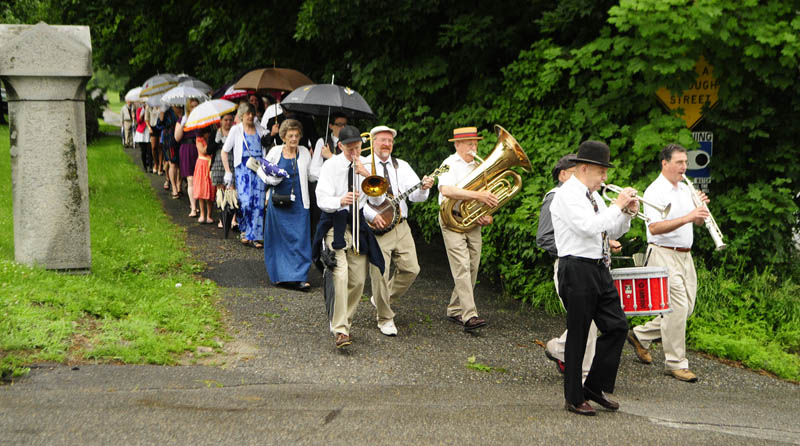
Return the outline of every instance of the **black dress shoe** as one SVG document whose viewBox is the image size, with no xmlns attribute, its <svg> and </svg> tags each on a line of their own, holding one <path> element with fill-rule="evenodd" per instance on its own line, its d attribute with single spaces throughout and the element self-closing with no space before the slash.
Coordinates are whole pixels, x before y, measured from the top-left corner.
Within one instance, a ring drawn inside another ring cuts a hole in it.
<svg viewBox="0 0 800 446">
<path fill-rule="evenodd" d="M 617 411 L 619 408 L 619 404 L 607 398 L 603 392 L 597 393 L 589 389 L 584 387 L 584 397 L 588 400 L 594 401 L 599 404 L 606 409 L 613 411 Z"/>
<path fill-rule="evenodd" d="M 487 321 L 483 319 L 478 318 L 477 316 L 474 316 L 468 320 L 464 324 L 464 331 L 472 331 L 480 327 L 487 325 Z"/>
<path fill-rule="evenodd" d="M 585 401 L 580 404 L 576 406 L 568 402 L 565 402 L 565 409 L 569 411 L 580 415 L 591 416 L 595 416 L 597 412 Z"/>
</svg>

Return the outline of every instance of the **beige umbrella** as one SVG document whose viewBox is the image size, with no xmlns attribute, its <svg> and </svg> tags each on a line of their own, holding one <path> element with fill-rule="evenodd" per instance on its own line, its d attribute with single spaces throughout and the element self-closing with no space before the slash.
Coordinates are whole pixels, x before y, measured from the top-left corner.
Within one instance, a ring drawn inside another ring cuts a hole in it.
<svg viewBox="0 0 800 446">
<path fill-rule="evenodd" d="M 259 94 L 266 94 L 273 91 L 292 91 L 301 86 L 314 83 L 313 81 L 305 75 L 296 70 L 284 68 L 262 68 L 248 72 L 234 84 L 234 88 L 239 89 L 255 90 Z"/>
</svg>

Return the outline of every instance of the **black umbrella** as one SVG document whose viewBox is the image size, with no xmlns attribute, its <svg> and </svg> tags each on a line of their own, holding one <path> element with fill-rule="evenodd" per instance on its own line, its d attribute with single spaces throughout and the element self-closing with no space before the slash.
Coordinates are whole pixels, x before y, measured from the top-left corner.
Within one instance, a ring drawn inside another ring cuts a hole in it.
<svg viewBox="0 0 800 446">
<path fill-rule="evenodd" d="M 327 248 L 323 241 L 323 246 L 320 258 L 321 263 L 324 265 L 323 278 L 323 293 L 328 320 L 332 321 L 335 298 L 335 291 L 333 271 L 336 265 L 335 252 Z"/>
<path fill-rule="evenodd" d="M 237 194 L 235 189 L 226 189 L 223 191 L 218 191 L 217 203 L 220 208 L 222 213 L 223 231 L 224 238 L 227 239 L 231 228 L 232 220 L 236 213 L 238 206 Z"/>
<path fill-rule="evenodd" d="M 361 95 L 348 87 L 343 87 L 333 84 L 311 84 L 296 89 L 284 98 L 281 104 L 284 109 L 291 111 L 305 113 L 318 116 L 325 116 L 331 113 L 340 112 L 353 119 L 374 119 L 375 115 Z"/>
</svg>

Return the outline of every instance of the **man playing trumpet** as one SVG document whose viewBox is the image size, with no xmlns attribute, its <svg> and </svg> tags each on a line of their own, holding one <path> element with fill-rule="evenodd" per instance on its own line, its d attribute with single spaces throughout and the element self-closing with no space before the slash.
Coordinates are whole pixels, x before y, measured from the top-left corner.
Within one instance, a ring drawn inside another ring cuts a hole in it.
<svg viewBox="0 0 800 446">
<path fill-rule="evenodd" d="M 686 382 L 697 382 L 697 377 L 688 367 L 685 343 L 686 320 L 693 312 L 697 288 L 697 277 L 691 253 L 693 238 L 692 222 L 700 226 L 711 215 L 705 206 L 695 206 L 689 186 L 681 181 L 687 168 L 687 155 L 685 147 L 675 144 L 668 144 L 660 153 L 661 173 L 657 179 L 651 183 L 644 193 L 644 199 L 660 206 L 672 205 L 665 219 L 653 207 L 645 206 L 645 213 L 649 219 L 647 226 L 648 252 L 646 257 L 649 266 L 662 266 L 667 268 L 669 277 L 670 312 L 661 315 L 643 325 L 637 326 L 628 334 L 628 341 L 634 348 L 637 356 L 642 363 L 651 364 L 652 360 L 648 348 L 652 341 L 661 338 L 665 356 L 665 374 Z M 699 192 L 700 199 L 704 204 L 709 201 L 705 194 Z"/>
<path fill-rule="evenodd" d="M 608 208 L 597 191 L 606 179 L 608 168 L 612 167 L 609 146 L 599 141 L 585 141 L 579 146 L 577 155 L 573 160 L 576 164 L 574 173 L 556 192 L 550 207 L 557 251 L 559 256 L 558 273 L 559 294 L 567 310 L 567 335 L 565 353 L 564 391 L 567 411 L 583 415 L 596 415 L 588 400 L 592 400 L 609 410 L 618 410 L 619 405 L 605 396 L 605 392 L 613 392 L 622 348 L 624 344 L 628 325 L 620 304 L 619 296 L 611 277 L 609 240 L 621 237 L 630 227 L 631 215 L 622 211 L 638 212 L 638 201 L 632 188 L 624 188 Z M 581 367 L 590 326 L 593 320 L 602 334 L 596 341 L 596 352 L 589 372 L 583 384 Z"/>
</svg>

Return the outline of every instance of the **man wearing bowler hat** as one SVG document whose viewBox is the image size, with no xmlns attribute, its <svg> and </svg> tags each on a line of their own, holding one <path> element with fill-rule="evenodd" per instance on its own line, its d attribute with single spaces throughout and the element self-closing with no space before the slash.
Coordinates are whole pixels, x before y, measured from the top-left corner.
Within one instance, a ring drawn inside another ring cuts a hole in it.
<svg viewBox="0 0 800 446">
<path fill-rule="evenodd" d="M 564 390 L 567 410 L 582 415 L 596 415 L 588 400 L 592 400 L 609 410 L 618 410 L 619 405 L 604 394 L 613 392 L 622 349 L 627 333 L 627 321 L 620 305 L 619 296 L 611 278 L 609 240 L 621 237 L 630 227 L 631 216 L 622 211 L 626 208 L 634 214 L 638 211 L 638 201 L 632 188 L 624 188 L 612 205 L 607 206 L 597 191 L 606 180 L 608 168 L 612 167 L 609 146 L 599 141 L 586 141 L 581 143 L 573 160 L 576 164 L 574 174 L 557 191 L 550 207 L 559 262 L 558 271 L 559 294 L 567 310 L 567 336 L 565 352 Z M 590 326 L 593 320 L 602 334 L 597 340 L 595 355 L 585 382 L 581 383 L 581 367 Z"/>
<path fill-rule="evenodd" d="M 464 233 L 453 231 L 446 226 L 439 215 L 439 221 L 455 286 L 446 313 L 448 319 L 463 326 L 465 331 L 469 332 L 487 324 L 486 320 L 478 317 L 473 291 L 477 277 L 482 248 L 481 227 L 491 224 L 493 220 L 491 215 L 484 215 L 477 220 L 477 226 Z M 477 127 L 464 127 L 453 130 L 453 138 L 448 140 L 454 143 L 455 153 L 443 161 L 450 169 L 439 177 L 439 205 L 446 198 L 454 200 L 475 200 L 495 208 L 499 202 L 498 197 L 489 191 L 472 191 L 457 187 L 458 183 L 472 172 L 477 166 L 473 157 L 477 151 L 477 141 L 483 138 L 478 136 Z"/>
</svg>

